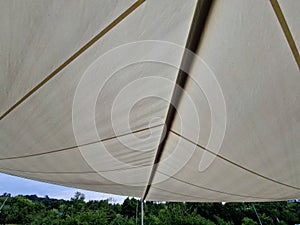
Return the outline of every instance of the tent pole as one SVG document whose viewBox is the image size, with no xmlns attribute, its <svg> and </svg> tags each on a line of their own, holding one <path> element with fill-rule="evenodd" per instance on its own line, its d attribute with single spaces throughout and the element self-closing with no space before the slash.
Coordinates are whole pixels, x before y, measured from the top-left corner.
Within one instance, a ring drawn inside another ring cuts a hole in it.
<svg viewBox="0 0 300 225">
<path fill-rule="evenodd" d="M 144 209 L 143 204 L 144 200 L 142 198 L 141 201 L 141 225 L 144 225 Z"/>
<path fill-rule="evenodd" d="M 259 216 L 253 203 L 252 202 L 252 206 L 254 210 L 259 221 L 259 224 L 262 225 L 262 223 Z"/>
<path fill-rule="evenodd" d="M 138 211 L 139 201 L 137 199 L 136 210 L 136 225 L 138 224 Z"/>
<path fill-rule="evenodd" d="M 10 196 L 8 195 L 7 194 L 6 198 L 2 204 L 0 208 L 0 213 L 2 209 L 3 208 L 7 200 Z"/>
</svg>

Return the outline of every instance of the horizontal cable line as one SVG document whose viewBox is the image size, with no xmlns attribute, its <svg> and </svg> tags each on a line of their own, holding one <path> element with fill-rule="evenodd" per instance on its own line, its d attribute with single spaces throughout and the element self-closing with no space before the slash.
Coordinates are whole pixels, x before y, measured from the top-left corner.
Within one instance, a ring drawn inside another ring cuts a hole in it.
<svg viewBox="0 0 300 225">
<path fill-rule="evenodd" d="M 167 190 L 160 188 L 159 188 L 155 186 L 150 187 L 153 189 L 157 189 L 158 190 L 167 192 L 171 194 L 173 194 L 179 196 L 183 196 L 193 198 L 199 198 L 199 196 L 193 196 L 180 193 L 172 192 L 174 191 Z M 216 199 L 204 198 L 200 198 L 207 201 L 212 201 Z"/>
<path fill-rule="evenodd" d="M 5 117 L 17 107 L 43 86 L 51 79 L 54 77 L 61 71 L 77 58 L 84 52 L 89 48 L 113 28 L 117 25 L 130 14 L 144 2 L 146 0 L 138 0 L 125 11 L 102 30 L 87 43 L 77 51 L 69 58 L 44 79 L 36 86 L 33 88 L 25 95 L 12 106 L 3 114 L 0 116 L 0 120 L 1 120 Z"/>
<path fill-rule="evenodd" d="M 123 171 L 135 169 L 150 166 L 152 166 L 152 163 L 146 163 L 148 164 L 144 164 L 137 166 L 132 166 L 129 168 L 119 168 L 108 170 L 103 170 L 79 171 L 29 171 L 16 169 L 6 168 L 0 167 L 0 170 L 11 171 L 28 173 L 39 174 L 93 174 L 109 172 Z"/>
<path fill-rule="evenodd" d="M 202 200 L 206 200 L 214 202 L 219 202 L 218 200 L 214 199 L 207 198 L 203 198 L 200 196 L 188 195 L 167 190 L 153 186 L 152 188 L 155 189 L 159 189 L 157 190 L 163 191 L 176 195 L 181 196 L 179 195 L 184 196 L 192 198 L 201 198 Z M 253 198 L 261 200 L 276 201 L 279 199 L 269 198 L 261 198 L 261 199 L 256 197 L 252 197 L 251 195 L 251 198 Z M 250 198 L 250 196 L 248 197 Z M 187 202 L 189 202 L 188 200 Z"/>
<path fill-rule="evenodd" d="M 144 183 L 136 183 L 131 185 L 127 184 L 115 183 L 111 183 L 107 184 L 103 183 L 83 183 L 65 182 L 56 182 L 51 180 L 43 179 L 43 182 L 48 182 L 46 183 L 61 185 L 68 186 L 72 187 L 81 185 L 94 186 L 100 187 L 107 186 L 115 186 L 132 187 L 145 187 L 146 184 Z"/>
<path fill-rule="evenodd" d="M 58 182 L 50 180 L 44 179 L 40 179 L 40 181 L 46 182 L 50 184 L 55 184 L 60 185 L 69 186 L 74 188 L 74 186 L 86 185 L 91 186 L 98 186 L 96 187 L 105 186 L 114 186 L 135 187 L 144 187 L 145 185 L 145 183 L 141 184 L 134 184 L 134 186 L 129 185 L 125 184 L 115 183 L 107 183 L 109 184 L 101 183 L 83 183 L 65 182 Z M 102 177 L 100 178 L 104 178 L 106 180 L 106 178 Z M 29 178 L 27 179 L 31 179 L 33 178 Z M 107 181 L 112 182 L 108 180 L 107 180 Z"/>
<path fill-rule="evenodd" d="M 50 154 L 66 151 L 71 150 L 82 147 L 98 143 L 107 141 L 118 138 L 141 132 L 151 129 L 159 127 L 165 125 L 163 124 L 159 124 L 154 126 L 146 128 L 145 128 L 128 133 L 126 133 L 119 135 L 107 138 L 92 142 L 84 144 L 73 146 L 55 150 L 50 151 L 41 153 L 30 154 L 30 155 L 17 156 L 2 158 L 0 158 L 0 161 L 4 160 L 8 160 L 25 158 L 38 156 Z"/>
<path fill-rule="evenodd" d="M 168 175 L 160 171 L 158 172 L 166 176 L 169 176 L 170 179 L 173 179 L 179 182 L 184 183 L 188 185 L 190 185 L 200 189 L 202 189 L 213 192 L 232 196 L 240 197 L 244 198 L 245 197 L 250 198 L 261 199 L 265 199 L 267 198 L 260 197 L 256 197 L 248 195 L 244 195 L 238 194 L 222 191 L 221 191 L 214 189 L 202 186 L 197 185 L 180 179 L 172 176 L 171 177 Z M 275 200 L 273 199 L 268 199 L 271 200 Z"/>
<path fill-rule="evenodd" d="M 68 186 L 72 188 L 74 188 L 76 186 L 78 187 L 81 185 L 98 186 L 121 186 L 128 187 L 129 185 L 120 184 L 116 183 L 102 184 L 104 183 L 84 183 L 64 182 L 58 182 L 50 180 L 45 179 L 41 179 L 37 178 L 39 179 L 34 181 L 38 181 L 46 183 L 53 185 L 59 185 Z M 31 177 L 23 176 L 19 176 L 14 174 L 8 173 L 6 174 L 18 177 L 32 180 L 32 178 Z M 144 185 L 140 186 L 143 187 L 146 185 Z M 89 190 L 94 191 L 96 190 L 93 190 L 89 189 Z M 135 187 L 139 187 L 139 186 L 137 186 Z M 75 185 L 75 186 L 71 186 L 74 185 Z"/>
<path fill-rule="evenodd" d="M 254 175 L 258 176 L 265 179 L 277 184 L 288 187 L 293 189 L 300 190 L 300 188 L 298 187 L 293 186 L 273 179 L 254 171 L 236 163 L 218 154 L 217 154 L 210 150 L 187 138 L 183 136 L 172 130 L 171 131 L 172 133 L 195 145 L 204 150 L 227 162 Z"/>
</svg>

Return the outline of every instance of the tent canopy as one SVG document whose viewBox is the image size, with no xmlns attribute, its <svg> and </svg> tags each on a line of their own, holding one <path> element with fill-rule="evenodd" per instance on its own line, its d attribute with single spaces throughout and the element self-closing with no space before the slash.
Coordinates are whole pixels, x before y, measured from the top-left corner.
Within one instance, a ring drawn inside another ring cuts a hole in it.
<svg viewBox="0 0 300 225">
<path fill-rule="evenodd" d="M 61 185 L 158 201 L 220 201 L 224 202 L 261 201 L 273 201 L 300 198 L 300 74 L 299 70 L 300 24 L 300 1 L 288 0 L 253 1 L 243 0 L 222 1 L 126 0 L 121 1 L 115 0 L 67 1 L 55 0 L 44 2 L 34 1 L 2 0 L 0 4 L 0 53 L 1 57 L 0 64 L 0 172 Z"/>
</svg>

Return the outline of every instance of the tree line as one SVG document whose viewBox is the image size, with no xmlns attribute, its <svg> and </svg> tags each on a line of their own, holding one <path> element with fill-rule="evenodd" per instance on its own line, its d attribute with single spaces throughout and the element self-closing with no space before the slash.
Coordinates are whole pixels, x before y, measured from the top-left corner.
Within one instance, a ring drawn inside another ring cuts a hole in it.
<svg viewBox="0 0 300 225">
<path fill-rule="evenodd" d="M 85 195 L 77 191 L 70 200 L 54 199 L 47 197 L 39 197 L 35 195 L 19 196 L 12 197 L 6 193 L 0 196 L 0 206 L 2 207 L 0 213 L 0 224 L 30 224 L 35 225 L 39 224 L 64 225 L 87 225 L 92 224 L 115 225 L 131 225 L 140 224 L 140 201 L 134 198 L 128 198 L 124 200 L 123 204 L 115 204 L 108 200 L 99 200 L 85 201 Z M 227 203 L 224 205 L 220 203 L 183 203 L 161 202 L 152 202 L 148 201 L 144 203 L 144 225 L 150 224 L 157 225 L 161 224 L 168 225 L 174 225 L 178 224 L 187 225 L 231 225 L 235 224 L 250 225 L 259 225 L 259 221 L 254 209 L 256 209 L 262 224 L 273 225 L 292 225 L 300 223 L 300 203 L 283 201 L 281 202 L 256 203 Z"/>
</svg>

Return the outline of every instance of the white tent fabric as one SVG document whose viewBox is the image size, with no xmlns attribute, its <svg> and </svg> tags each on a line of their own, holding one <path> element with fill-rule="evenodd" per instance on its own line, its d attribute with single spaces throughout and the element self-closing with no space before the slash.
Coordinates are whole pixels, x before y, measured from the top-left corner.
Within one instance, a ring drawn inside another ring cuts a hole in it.
<svg viewBox="0 0 300 225">
<path fill-rule="evenodd" d="M 0 25 L 1 33 L 1 74 L 0 81 L 2 85 L 1 91 L 0 112 L 2 114 L 44 78 L 58 67 L 101 30 L 103 29 L 132 4 L 135 0 L 130 0 L 120 1 L 114 0 L 109 4 L 104 5 L 102 1 L 91 0 L 88 5 L 83 1 L 74 1 L 70 2 L 57 0 L 48 2 L 38 1 L 7 1 L 3 0 L 1 3 L 1 21 Z"/>
<path fill-rule="evenodd" d="M 150 39 L 162 40 L 175 43 L 181 46 L 185 45 L 196 4 L 195 0 L 191 1 L 184 6 L 179 2 L 156 0 L 145 3 L 138 1 L 141 5 L 95 43 L 74 61 L 50 80 L 21 104 L 1 120 L 0 140 L 1 144 L 1 171 L 11 174 L 52 183 L 123 195 L 142 196 L 148 181 L 157 146 L 162 132 L 163 123 L 150 123 L 152 135 L 148 140 L 136 141 L 136 135 L 147 135 L 149 124 L 153 118 L 165 118 L 173 88 L 170 84 L 176 81 L 177 69 L 165 65 L 145 63 L 138 65 L 133 65 L 123 69 L 112 76 L 102 91 L 105 100 L 99 102 L 95 116 L 100 138 L 93 139 L 89 133 L 88 126 L 81 132 L 89 138 L 80 143 L 75 140 L 72 122 L 72 113 L 73 101 L 77 87 L 82 76 L 89 66 L 100 56 L 112 49 L 126 43 Z M 43 31 L 36 28 L 35 32 L 30 34 L 44 45 L 48 44 L 50 52 L 37 53 L 40 47 L 40 42 L 32 41 L 36 46 L 29 46 L 22 43 L 17 39 L 10 49 L 4 50 L 11 39 L 5 36 L 1 42 L 1 60 L 3 72 L 1 74 L 1 86 L 5 88 L 1 94 L 1 111 L 5 112 L 30 89 L 35 86 L 56 67 L 61 64 L 76 50 L 95 35 L 95 30 L 100 31 L 112 21 L 132 5 L 132 1 L 111 1 L 77 2 L 72 6 L 77 9 L 73 13 L 68 2 L 50 2 L 49 9 L 41 4 L 42 11 L 37 17 L 45 20 L 44 30 L 51 25 L 58 40 L 43 39 Z M 16 23 L 6 27 L 7 32 L 17 32 L 11 35 L 21 39 L 28 31 L 27 27 L 39 22 L 30 18 L 24 19 L 39 7 L 34 1 L 28 2 L 25 8 L 17 1 L 13 3 L 3 2 L 9 6 L 1 7 L 3 11 L 11 13 L 11 19 L 5 18 L 6 24 Z M 120 105 L 118 118 L 114 122 L 119 129 L 115 133 L 110 119 L 112 103 L 122 88 L 138 78 L 146 78 L 154 75 L 171 81 L 167 85 L 163 83 L 148 83 L 143 82 L 139 93 L 135 92 L 125 96 L 125 104 Z M 144 100 L 134 107 L 135 112 L 131 113 L 131 129 L 140 133 L 127 136 L 125 142 L 130 143 L 128 149 L 124 145 L 124 139 L 121 144 L 119 139 L 114 137 L 121 134 L 131 132 L 123 128 L 123 124 L 127 123 L 127 115 L 123 113 L 131 102 L 133 95 L 142 95 L 144 90 L 153 90 L 154 99 Z M 100 154 L 102 150 L 109 149 L 115 157 L 128 164 L 114 163 Z M 105 172 L 116 171 L 112 176 L 120 176 L 120 182 L 112 181 L 104 178 Z M 32 67 L 29 71 L 20 66 L 10 67 L 14 60 L 27 60 L 23 66 Z M 34 60 L 28 60 L 34 56 L 38 58 L 40 53 L 48 64 L 39 61 L 36 68 Z M 62 17 L 59 26 L 48 17 L 58 18 L 57 13 L 59 7 Z M 133 145 L 146 150 L 142 152 L 129 149 Z M 181 57 L 176 57 L 173 62 L 179 66 Z M 100 74 L 100 83 L 105 81 L 105 76 Z M 28 21 L 23 27 L 17 23 Z M 118 60 L 114 59 L 111 63 L 118 65 Z M 22 51 L 30 55 L 18 55 Z M 121 55 L 120 61 L 128 56 Z M 102 139 L 107 139 L 104 144 L 100 143 Z M 91 155 L 88 164 L 85 159 Z M 106 168 L 100 175 L 100 168 Z M 104 66 L 114 68 L 112 64 Z M 87 39 L 82 37 L 86 32 Z M 95 14 L 103 14 L 95 18 Z M 67 9 L 71 14 L 65 14 Z M 28 42 L 34 39 L 30 36 Z M 69 48 L 67 53 L 63 48 Z M 80 150 L 77 145 L 83 145 Z M 85 21 L 81 18 L 88 17 Z"/>
<path fill-rule="evenodd" d="M 188 41 L 196 8 L 203 1 L 188 1 L 160 0 L 127 1 L 52 1 L 45 3 L 33 1 L 1 1 L 0 75 L 0 172 L 61 185 L 103 192 L 140 197 L 157 201 L 270 201 L 300 198 L 300 77 L 299 66 L 283 28 L 270 2 L 239 0 L 213 2 L 196 54 L 202 63 L 192 65 L 170 129 L 165 129 L 171 100 L 174 96 L 178 73 L 184 54 L 182 49 Z M 292 0 L 286 1 L 278 1 L 299 53 L 299 4 Z M 154 164 L 161 146 L 163 146 L 158 165 Z M 212 132 L 220 139 L 220 143 L 211 136 Z M 204 80 L 212 74 L 216 80 Z"/>
<path fill-rule="evenodd" d="M 185 200 L 191 193 L 191 201 L 199 201 L 204 198 L 240 201 L 242 197 L 245 201 L 274 200 L 288 199 L 299 196 L 300 170 L 299 160 L 300 156 L 299 146 L 300 136 L 300 72 L 278 23 L 275 15 L 268 1 L 231 1 L 232 5 L 225 1 L 218 1 L 215 5 L 209 19 L 201 48 L 198 53 L 213 70 L 216 77 L 222 88 L 226 104 L 227 118 L 226 133 L 221 148 L 218 153 L 213 149 L 208 149 L 217 155 L 211 155 L 216 158 L 207 170 L 201 173 L 198 169 L 203 149 L 198 147 L 192 155 L 185 167 L 165 182 L 160 182 L 160 176 L 169 176 L 172 172 L 172 165 L 161 163 L 158 170 L 157 182 L 148 197 L 153 200 L 161 197 L 165 200 Z M 194 98 L 192 102 L 198 107 L 201 131 L 199 141 L 196 135 L 198 130 L 196 118 L 190 116 L 191 108 L 184 97 L 178 108 L 178 114 L 183 116 L 177 117 L 172 130 L 177 134 L 183 135 L 185 139 L 181 145 L 174 145 L 181 136 L 175 135 L 170 139 L 164 152 L 167 155 L 176 148 L 187 150 L 186 154 L 193 149 L 192 145 L 206 146 L 208 139 L 211 125 L 207 121 L 211 116 L 206 98 L 197 85 L 203 75 L 192 71 L 190 80 L 185 90 Z M 184 124 L 188 127 L 184 135 L 180 130 L 180 124 Z M 207 193 L 204 189 L 214 189 Z"/>
</svg>

